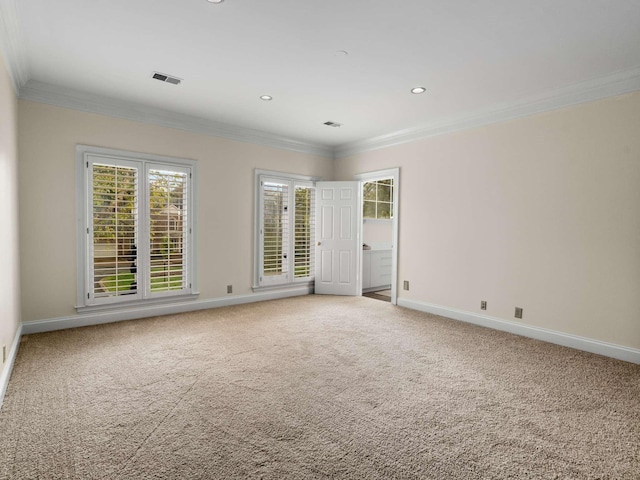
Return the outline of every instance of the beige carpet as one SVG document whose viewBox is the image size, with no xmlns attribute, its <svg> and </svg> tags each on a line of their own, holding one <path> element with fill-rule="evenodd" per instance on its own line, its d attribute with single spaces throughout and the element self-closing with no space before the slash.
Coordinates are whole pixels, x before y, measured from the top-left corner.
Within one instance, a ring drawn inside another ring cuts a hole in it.
<svg viewBox="0 0 640 480">
<path fill-rule="evenodd" d="M 640 479 L 640 370 L 639 366 L 407 310 L 367 298 L 310 296 L 241 306 L 28 336 L 23 339 L 0 417 L 0 478 L 23 479 L 325 479 Z"/>
</svg>

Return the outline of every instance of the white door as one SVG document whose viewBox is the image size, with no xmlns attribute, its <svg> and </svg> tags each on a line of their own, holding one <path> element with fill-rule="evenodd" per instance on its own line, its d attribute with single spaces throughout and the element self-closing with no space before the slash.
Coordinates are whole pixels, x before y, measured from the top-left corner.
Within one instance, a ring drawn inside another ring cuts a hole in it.
<svg viewBox="0 0 640 480">
<path fill-rule="evenodd" d="M 360 193 L 360 183 L 356 181 L 346 182 L 316 182 L 316 263 L 315 294 L 348 295 L 361 295 L 360 275 L 359 277 L 361 245 L 359 224 L 361 220 Z"/>
</svg>

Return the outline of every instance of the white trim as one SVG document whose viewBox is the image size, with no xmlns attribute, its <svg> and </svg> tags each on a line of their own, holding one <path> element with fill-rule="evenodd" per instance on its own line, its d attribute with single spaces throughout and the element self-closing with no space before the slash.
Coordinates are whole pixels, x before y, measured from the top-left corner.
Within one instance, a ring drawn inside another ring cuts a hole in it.
<svg viewBox="0 0 640 480">
<path fill-rule="evenodd" d="M 273 178 L 286 181 L 295 180 L 312 183 L 323 180 L 321 179 L 323 178 L 314 176 L 297 174 L 290 173 L 278 171 L 268 170 L 255 168 L 254 172 L 254 176 L 256 179 L 261 176 Z"/>
<path fill-rule="evenodd" d="M 162 315 L 175 314 L 208 309 L 256 302 L 305 295 L 312 293 L 314 289 L 310 286 L 296 286 L 283 290 L 257 293 L 246 295 L 230 296 L 192 302 L 186 302 L 158 305 L 149 305 L 115 310 L 85 313 L 72 316 L 25 322 L 22 323 L 22 334 L 30 334 L 116 322 L 150 317 Z"/>
<path fill-rule="evenodd" d="M 225 138 L 242 142 L 261 145 L 310 154 L 333 160 L 333 148 L 325 145 L 300 141 L 266 132 L 250 129 L 193 116 L 98 95 L 79 91 L 68 88 L 31 80 L 20 89 L 18 96 L 22 99 L 86 112 L 99 114 L 198 133 L 206 135 Z"/>
<path fill-rule="evenodd" d="M 16 0 L 2 0 L 0 3 L 0 50 L 5 56 L 5 62 L 16 93 L 20 92 L 20 88 L 28 81 L 30 74 L 28 60 L 17 11 Z"/>
<path fill-rule="evenodd" d="M 103 311 L 111 311 L 115 309 L 126 308 L 124 309 L 134 308 L 152 305 L 173 304 L 180 302 L 186 302 L 196 300 L 199 296 L 199 292 L 192 292 L 194 293 L 186 294 L 174 295 L 166 297 L 152 297 L 144 299 L 141 298 L 136 300 L 110 303 L 101 303 L 90 305 L 76 305 L 75 308 L 78 313 L 83 313 Z"/>
<path fill-rule="evenodd" d="M 392 304 L 397 304 L 398 299 L 397 295 L 398 287 L 398 257 L 399 235 L 399 202 L 400 180 L 400 167 L 353 175 L 354 179 L 360 181 L 360 189 L 362 192 L 362 182 L 391 178 L 393 178 L 393 218 L 383 220 L 392 222 L 392 237 L 391 241 L 392 257 L 391 301 Z M 363 238 L 363 227 L 364 221 L 379 221 L 383 219 L 365 219 L 360 226 L 360 238 Z M 362 198 L 360 209 L 362 213 Z"/>
<path fill-rule="evenodd" d="M 187 246 L 188 251 L 187 268 L 190 286 L 183 292 L 164 296 L 167 298 L 191 296 L 198 291 L 197 278 L 197 208 L 196 204 L 198 177 L 196 160 L 98 147 L 78 144 L 76 148 L 76 201 L 77 245 L 77 293 L 76 306 L 78 312 L 87 307 L 114 305 L 115 306 L 132 302 L 124 297 L 115 297 L 107 301 L 88 301 L 87 295 L 91 290 L 88 258 L 91 258 L 91 246 L 87 234 L 91 226 L 89 217 L 92 201 L 88 192 L 91 192 L 88 166 L 98 157 L 105 157 L 107 161 L 135 164 L 138 171 L 138 189 L 143 192 L 140 186 L 147 181 L 149 166 L 162 168 L 166 165 L 189 174 L 187 194 L 187 203 L 189 211 Z M 153 299 L 161 299 L 163 295 L 150 295 L 147 291 L 147 295 L 136 295 L 133 302 L 147 302 Z M 145 268 L 144 260 L 149 252 L 144 248 L 139 248 L 139 257 L 144 261 L 137 266 L 140 272 Z M 147 216 L 140 216 L 141 228 L 138 233 L 144 235 Z M 142 211 L 146 211 L 146 198 L 139 204 Z M 142 284 L 138 288 L 145 288 Z"/>
<path fill-rule="evenodd" d="M 255 292 L 271 288 L 285 288 L 292 284 L 310 282 L 308 278 L 301 279 L 296 280 L 292 270 L 292 275 L 291 279 L 283 279 L 275 284 L 269 285 L 267 281 L 261 285 L 260 278 L 263 264 L 262 239 L 261 231 L 263 226 L 262 199 L 262 187 L 261 182 L 265 180 L 270 180 L 281 181 L 288 184 L 292 189 L 291 196 L 295 195 L 295 185 L 307 184 L 314 187 L 316 182 L 321 180 L 321 178 L 307 175 L 294 174 L 282 172 L 255 168 L 254 171 L 254 186 L 253 190 L 254 200 L 254 220 L 253 224 L 254 232 L 254 275 L 252 289 Z M 315 279 L 315 272 L 313 278 L 311 282 Z"/>
<path fill-rule="evenodd" d="M 20 324 L 15 334 L 14 339 L 3 369 L 2 374 L 0 377 L 0 409 L 2 406 L 4 398 L 9 382 L 19 347 L 21 337 L 23 333 L 23 326 Z"/>
<path fill-rule="evenodd" d="M 464 311 L 414 300 L 399 298 L 398 305 L 404 307 L 449 318 L 456 320 L 539 340 L 592 353 L 609 357 L 633 363 L 640 364 L 640 349 L 632 348 L 600 341 L 565 333 L 534 326 L 521 324 L 471 312 Z"/>
<path fill-rule="evenodd" d="M 546 92 L 504 105 L 495 105 L 458 116 L 440 119 L 426 124 L 363 140 L 348 143 L 334 147 L 322 144 L 306 142 L 265 132 L 138 104 L 32 80 L 27 81 L 29 74 L 25 56 L 18 47 L 23 43 L 16 41 L 13 50 L 9 48 L 9 69 L 19 94 L 19 98 L 81 111 L 100 114 L 244 142 L 262 145 L 310 154 L 330 159 L 338 159 L 360 153 L 415 141 L 435 136 L 515 119 L 640 90 L 640 66 Z M 3 32 L 0 27 L 0 41 Z"/>
<path fill-rule="evenodd" d="M 442 119 L 423 125 L 359 141 L 347 143 L 336 147 L 334 151 L 336 159 L 344 158 L 355 154 L 406 143 L 439 135 L 506 121 L 610 97 L 640 90 L 640 67 L 631 69 L 579 83 L 533 96 L 502 106 L 493 106 L 474 112 L 455 117 Z"/>
</svg>

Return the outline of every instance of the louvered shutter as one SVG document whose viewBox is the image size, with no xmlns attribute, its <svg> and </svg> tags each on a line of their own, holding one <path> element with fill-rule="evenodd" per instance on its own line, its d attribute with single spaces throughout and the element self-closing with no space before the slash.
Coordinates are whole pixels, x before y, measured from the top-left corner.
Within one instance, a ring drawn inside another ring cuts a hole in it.
<svg viewBox="0 0 640 480">
<path fill-rule="evenodd" d="M 138 254 L 136 249 L 139 228 L 138 215 L 138 207 L 139 199 L 138 190 L 139 166 L 133 163 L 121 161 L 105 162 L 101 159 L 87 164 L 91 181 L 90 210 L 90 219 L 87 234 L 90 238 L 89 259 L 89 300 L 100 303 L 109 303 L 124 295 L 134 298 L 138 296 L 137 275 Z"/>
<path fill-rule="evenodd" d="M 192 251 L 192 219 L 194 211 L 192 185 L 192 173 L 194 166 L 189 161 L 160 163 L 107 152 L 85 153 L 82 158 L 85 200 L 82 211 L 83 259 L 78 305 L 88 306 L 103 305 L 168 296 L 193 294 L 194 261 Z"/>
<path fill-rule="evenodd" d="M 149 165 L 147 176 L 148 210 L 149 260 L 147 270 L 147 294 L 155 296 L 187 289 L 189 244 L 187 240 L 190 211 L 187 200 L 188 196 L 188 172 L 177 169 L 157 168 Z"/>
<path fill-rule="evenodd" d="M 259 284 L 264 285 L 279 283 L 287 279 L 289 259 L 289 186 L 287 182 L 271 179 L 261 180 L 261 207 L 262 211 L 261 232 L 261 248 L 262 266 Z"/>
<path fill-rule="evenodd" d="M 315 189 L 313 186 L 296 184 L 295 189 L 295 205 L 294 244 L 294 277 L 296 280 L 309 279 L 314 276 L 314 258 L 315 246 L 314 242 L 315 228 Z"/>
</svg>

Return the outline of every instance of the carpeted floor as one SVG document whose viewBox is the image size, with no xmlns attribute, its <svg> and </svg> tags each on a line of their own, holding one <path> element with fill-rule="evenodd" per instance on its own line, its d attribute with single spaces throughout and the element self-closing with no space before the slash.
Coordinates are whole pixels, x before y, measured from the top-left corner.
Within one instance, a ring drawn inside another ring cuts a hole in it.
<svg viewBox="0 0 640 480">
<path fill-rule="evenodd" d="M 23 338 L 0 416 L 0 478 L 23 479 L 460 479 L 640 479 L 640 366 L 404 309 L 362 297 L 308 296 L 29 336 Z"/>
</svg>

